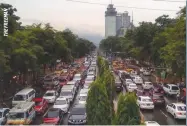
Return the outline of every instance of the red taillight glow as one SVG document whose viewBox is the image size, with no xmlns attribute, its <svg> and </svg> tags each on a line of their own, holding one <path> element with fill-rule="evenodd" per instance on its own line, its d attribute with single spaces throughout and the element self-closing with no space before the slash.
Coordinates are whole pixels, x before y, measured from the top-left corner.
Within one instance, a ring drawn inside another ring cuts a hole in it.
<svg viewBox="0 0 187 126">
<path fill-rule="evenodd" d="M 178 112 L 177 115 L 182 115 L 182 113 Z"/>
</svg>

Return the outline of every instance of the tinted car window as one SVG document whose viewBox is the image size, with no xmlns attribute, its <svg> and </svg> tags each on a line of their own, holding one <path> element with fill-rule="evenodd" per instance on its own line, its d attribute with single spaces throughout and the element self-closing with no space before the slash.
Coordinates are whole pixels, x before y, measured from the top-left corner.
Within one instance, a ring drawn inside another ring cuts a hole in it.
<svg viewBox="0 0 187 126">
<path fill-rule="evenodd" d="M 163 99 L 165 98 L 161 95 L 153 95 L 153 98 L 162 99 Z"/>
<path fill-rule="evenodd" d="M 71 114 L 72 115 L 84 115 L 86 112 L 86 108 L 76 108 L 76 107 L 72 109 Z"/>
<path fill-rule="evenodd" d="M 45 118 L 54 118 L 59 116 L 59 110 L 49 110 L 47 114 L 46 113 Z"/>
<path fill-rule="evenodd" d="M 177 110 L 180 111 L 186 111 L 186 107 L 184 106 L 177 106 Z"/>
<path fill-rule="evenodd" d="M 176 86 L 172 86 L 171 89 L 174 90 L 178 90 L 180 89 Z"/>
</svg>

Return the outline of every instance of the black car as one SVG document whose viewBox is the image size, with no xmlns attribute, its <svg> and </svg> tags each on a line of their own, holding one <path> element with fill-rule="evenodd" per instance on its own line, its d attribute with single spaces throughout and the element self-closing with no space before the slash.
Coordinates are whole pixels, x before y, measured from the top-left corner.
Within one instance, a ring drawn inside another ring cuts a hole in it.
<svg viewBox="0 0 187 126">
<path fill-rule="evenodd" d="M 154 105 L 165 105 L 165 100 L 162 94 L 154 94 L 151 96 L 153 101 Z"/>
<path fill-rule="evenodd" d="M 81 125 L 79 124 L 83 125 L 81 124 L 86 124 L 87 120 L 86 119 L 86 109 L 85 104 L 78 104 L 74 106 L 71 111 L 68 119 L 68 124 Z"/>
</svg>

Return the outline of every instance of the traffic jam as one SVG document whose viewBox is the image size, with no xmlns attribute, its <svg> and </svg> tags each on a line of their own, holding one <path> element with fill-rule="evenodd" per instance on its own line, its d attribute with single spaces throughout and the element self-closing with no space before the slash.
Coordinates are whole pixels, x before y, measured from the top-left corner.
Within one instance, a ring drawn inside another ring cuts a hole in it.
<svg viewBox="0 0 187 126">
<path fill-rule="evenodd" d="M 63 124 L 61 125 L 74 124 L 86 124 L 86 110 L 85 106 L 90 84 L 96 79 L 96 53 L 92 53 L 92 54 L 82 58 L 76 60 L 72 63 L 68 65 L 66 64 L 59 63 L 56 70 L 52 73 L 45 75 L 38 76 L 37 83 L 37 87 L 41 87 L 36 89 L 32 87 L 27 88 L 23 89 L 16 93 L 12 99 L 12 103 L 11 108 L 0 108 L 0 124 L 3 125 L 30 125 L 28 124 L 35 125 L 56 125 Z"/>
<path fill-rule="evenodd" d="M 146 122 L 145 121 L 146 124 L 167 125 L 185 125 L 186 123 L 186 88 L 178 86 L 177 84 L 161 84 L 155 83 L 151 76 L 154 71 L 154 70 L 149 68 L 143 67 L 138 67 L 129 62 L 132 59 L 127 59 L 123 60 L 119 59 L 116 59 L 112 61 L 111 65 L 111 69 L 115 77 L 115 80 L 116 92 L 123 92 L 124 94 L 127 92 L 135 92 L 137 96 L 137 104 L 139 107 L 143 115 Z"/>
</svg>

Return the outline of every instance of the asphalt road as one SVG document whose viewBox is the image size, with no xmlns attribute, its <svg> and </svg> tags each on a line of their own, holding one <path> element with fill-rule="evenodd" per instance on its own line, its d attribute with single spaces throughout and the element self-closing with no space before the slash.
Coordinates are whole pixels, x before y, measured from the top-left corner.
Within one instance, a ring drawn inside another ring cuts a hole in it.
<svg viewBox="0 0 187 126">
<path fill-rule="evenodd" d="M 149 111 L 143 110 L 142 113 L 143 114 L 146 121 L 155 121 L 159 123 L 161 125 L 186 125 L 186 120 L 178 120 L 174 119 L 172 115 L 168 113 L 167 114 L 166 108 L 165 106 L 161 107 L 162 106 L 155 106 L 155 107 L 154 111 Z M 177 102 L 177 101 L 176 97 L 172 96 L 164 96 L 165 102 L 166 100 L 166 105 L 169 104 Z M 156 81 L 152 78 L 154 77 L 148 76 L 142 76 L 143 80 L 148 80 L 153 82 Z M 141 90 L 142 90 L 142 86 L 140 85 L 138 85 L 138 89 Z"/>
</svg>

